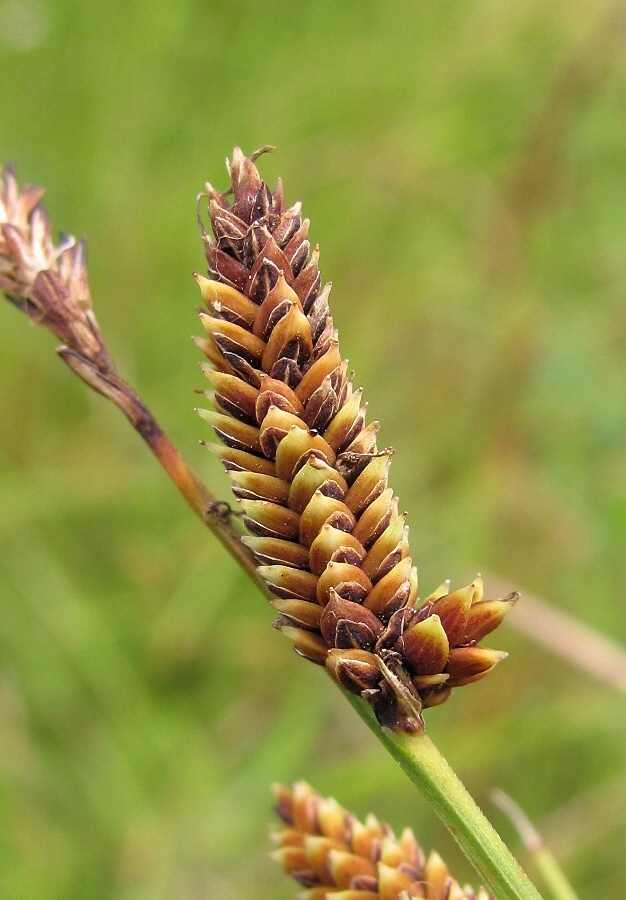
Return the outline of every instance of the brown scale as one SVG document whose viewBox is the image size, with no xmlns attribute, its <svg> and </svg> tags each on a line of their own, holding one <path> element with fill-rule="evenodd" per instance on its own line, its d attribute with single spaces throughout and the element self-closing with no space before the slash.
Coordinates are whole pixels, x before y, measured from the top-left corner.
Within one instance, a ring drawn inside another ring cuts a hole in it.
<svg viewBox="0 0 626 900">
<path fill-rule="evenodd" d="M 230 476 L 250 535 L 243 538 L 269 587 L 280 616 L 276 624 L 292 640 L 297 653 L 323 665 L 343 687 L 369 699 L 382 725 L 407 732 L 421 728 L 421 708 L 444 702 L 453 687 L 481 679 L 505 654 L 476 645 L 498 625 L 518 596 L 485 602 L 479 575 L 470 586 L 450 593 L 447 584 L 419 603 L 416 571 L 409 554 L 407 525 L 387 482 L 392 450 L 376 448 L 377 421 L 367 425 L 361 389 L 355 390 L 340 351 L 328 304 L 330 285 L 321 288 L 317 247 L 311 252 L 307 220 L 301 218 L 300 204 L 286 208 L 280 183 L 272 194 L 261 179 L 253 160 L 236 149 L 228 169 L 233 186 L 223 194 L 206 185 L 214 238 L 203 232 L 210 277 L 196 276 L 208 312 L 199 314 L 208 338 L 196 340 L 211 363 L 204 368 L 213 390 L 206 393 L 216 410 L 199 410 L 224 445 L 210 447 L 220 456 Z"/>
</svg>

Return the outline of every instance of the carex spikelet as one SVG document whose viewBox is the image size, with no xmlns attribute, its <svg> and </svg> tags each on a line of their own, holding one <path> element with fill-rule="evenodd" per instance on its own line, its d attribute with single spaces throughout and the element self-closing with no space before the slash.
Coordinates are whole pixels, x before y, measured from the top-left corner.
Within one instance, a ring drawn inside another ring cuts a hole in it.
<svg viewBox="0 0 626 900">
<path fill-rule="evenodd" d="M 466 885 L 462 887 L 454 880 L 441 857 L 434 850 L 426 857 L 410 829 L 405 829 L 397 839 L 391 828 L 370 814 L 363 823 L 331 798 L 325 799 L 302 780 L 291 788 L 275 786 L 276 810 L 283 823 L 273 834 L 277 848 L 271 856 L 306 889 L 298 895 L 303 900 L 410 900 L 417 897 L 432 900 L 489 900 L 490 895 L 482 887 L 477 891 Z"/>
<path fill-rule="evenodd" d="M 285 206 L 281 182 L 273 193 L 262 180 L 252 159 L 236 149 L 228 166 L 232 187 L 224 194 L 207 185 L 208 207 L 214 238 L 203 231 L 210 278 L 196 276 L 209 313 L 200 313 L 208 338 L 197 340 L 212 365 L 205 365 L 215 411 L 199 410 L 223 443 L 213 446 L 229 473 L 250 535 L 243 538 L 271 592 L 280 617 L 276 623 L 302 656 L 325 666 L 342 687 L 369 699 L 381 725 L 408 732 L 421 728 L 421 708 L 444 702 L 452 688 L 482 678 L 505 654 L 476 645 L 498 625 L 518 595 L 501 600 L 483 600 L 480 576 L 469 586 L 450 593 L 447 584 L 418 603 L 417 572 L 410 558 L 405 518 L 387 482 L 392 450 L 376 448 L 377 421 L 367 424 L 361 389 L 354 389 L 347 361 L 342 359 L 328 304 L 330 285 L 322 287 L 317 248 L 310 250 L 307 220 L 301 217 L 300 204 Z"/>
</svg>

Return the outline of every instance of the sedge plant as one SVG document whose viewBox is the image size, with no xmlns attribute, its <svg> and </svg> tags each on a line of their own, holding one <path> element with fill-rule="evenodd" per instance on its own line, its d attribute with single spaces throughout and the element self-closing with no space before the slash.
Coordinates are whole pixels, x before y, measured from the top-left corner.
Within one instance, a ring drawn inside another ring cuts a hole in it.
<svg viewBox="0 0 626 900">
<path fill-rule="evenodd" d="M 29 186 L 19 190 L 13 169 L 6 169 L 0 183 L 0 288 L 10 302 L 62 341 L 57 353 L 76 375 L 118 407 L 141 436 L 188 503 L 265 594 L 278 614 L 275 624 L 304 659 L 323 667 L 443 820 L 480 875 L 485 891 L 501 900 L 529 900 L 540 896 L 426 733 L 423 710 L 443 703 L 454 689 L 483 679 L 506 654 L 481 643 L 497 627 L 519 597 L 485 598 L 480 575 L 469 585 L 451 591 L 447 581 L 420 600 L 416 570 L 410 554 L 406 521 L 388 480 L 393 450 L 376 446 L 377 421 L 366 422 L 366 406 L 341 353 L 329 306 L 330 285 L 322 285 L 318 248 L 312 248 L 300 204 L 287 205 L 281 183 L 271 192 L 255 164 L 262 150 L 248 158 L 237 148 L 227 166 L 231 184 L 222 192 L 208 184 L 198 199 L 198 216 L 209 272 L 195 275 L 206 309 L 199 315 L 206 335 L 195 340 L 207 359 L 202 368 L 211 386 L 205 393 L 213 408 L 197 410 L 220 441 L 207 443 L 226 468 L 241 514 L 214 496 L 190 468 L 133 388 L 119 374 L 96 321 L 89 289 L 84 244 L 66 236 L 55 244 L 50 223 L 40 203 L 43 190 Z M 279 793 L 279 810 L 321 803 L 307 787 Z M 488 893 L 463 893 L 457 884 L 456 893 L 406 893 L 407 887 L 375 896 L 486 897 Z M 417 881 L 446 868 L 431 856 Z M 347 900 L 374 895 L 356 892 L 340 895 Z M 415 863 L 422 852 L 408 840 Z M 207 205 L 211 231 L 201 223 Z"/>
</svg>

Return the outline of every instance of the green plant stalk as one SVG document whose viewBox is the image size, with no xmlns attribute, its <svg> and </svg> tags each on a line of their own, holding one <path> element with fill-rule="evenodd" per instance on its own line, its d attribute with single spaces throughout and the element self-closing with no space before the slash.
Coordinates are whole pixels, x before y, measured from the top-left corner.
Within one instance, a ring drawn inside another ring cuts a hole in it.
<svg viewBox="0 0 626 900">
<path fill-rule="evenodd" d="M 549 888 L 550 892 L 555 900 L 579 900 L 578 896 L 573 889 L 552 853 L 546 847 L 542 846 L 533 852 L 533 857 L 535 865 L 540 873 L 545 884 Z"/>
<path fill-rule="evenodd" d="M 353 707 L 433 807 L 483 880 L 485 886 L 499 900 L 541 900 L 541 896 L 458 778 L 425 731 L 411 734 L 393 732 L 379 726 L 370 704 L 354 694 L 344 692 Z"/>
<path fill-rule="evenodd" d="M 579 900 L 554 856 L 544 844 L 541 835 L 534 827 L 521 807 L 509 796 L 499 789 L 494 789 L 491 793 L 491 799 L 509 819 L 532 856 L 536 868 L 554 900 Z"/>
</svg>

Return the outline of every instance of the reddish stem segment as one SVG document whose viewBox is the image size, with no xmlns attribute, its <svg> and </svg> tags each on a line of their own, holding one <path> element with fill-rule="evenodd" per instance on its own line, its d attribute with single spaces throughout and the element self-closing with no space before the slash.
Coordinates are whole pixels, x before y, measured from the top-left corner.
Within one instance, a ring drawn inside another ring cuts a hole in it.
<svg viewBox="0 0 626 900">
<path fill-rule="evenodd" d="M 133 427 L 140 435 L 197 516 L 207 525 L 222 544 L 260 588 L 267 594 L 267 587 L 257 574 L 255 564 L 241 540 L 241 535 L 234 525 L 229 507 L 214 496 L 188 465 L 149 410 L 129 385 L 113 372 L 103 371 L 92 362 L 68 347 L 62 347 L 57 351 L 66 364 L 89 386 L 112 402 L 122 412 Z"/>
</svg>

